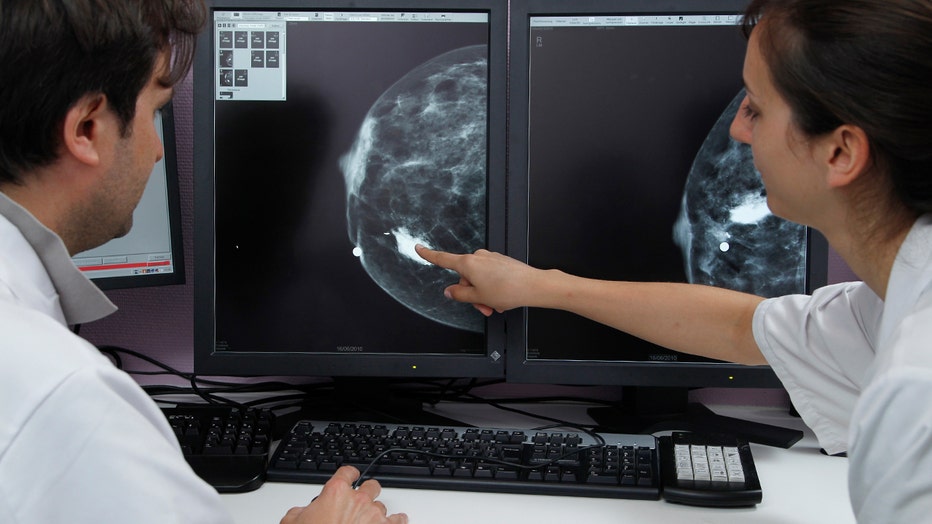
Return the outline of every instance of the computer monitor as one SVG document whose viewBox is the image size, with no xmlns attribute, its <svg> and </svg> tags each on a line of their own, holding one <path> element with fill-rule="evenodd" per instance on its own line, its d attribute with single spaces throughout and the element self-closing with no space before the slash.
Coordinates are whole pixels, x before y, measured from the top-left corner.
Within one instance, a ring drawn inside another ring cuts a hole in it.
<svg viewBox="0 0 932 524">
<path fill-rule="evenodd" d="M 499 0 L 280 0 L 273 5 L 263 0 L 216 0 L 210 4 L 209 24 L 199 40 L 194 66 L 195 172 L 195 369 L 198 374 L 328 377 L 367 377 L 366 385 L 378 378 L 500 377 L 504 375 L 504 319 L 486 319 L 471 307 L 445 299 L 442 292 L 456 274 L 425 263 L 413 250 L 416 243 L 456 252 L 505 248 L 505 191 L 507 3 Z"/>
<path fill-rule="evenodd" d="M 127 235 L 112 240 L 101 246 L 77 254 L 72 258 L 77 267 L 103 290 L 175 284 L 183 284 L 185 279 L 182 244 L 182 232 L 178 175 L 175 152 L 174 121 L 171 103 L 157 112 L 155 126 L 163 145 L 164 154 L 162 159 L 155 164 L 140 201 L 134 212 L 132 228 Z"/>
<path fill-rule="evenodd" d="M 764 189 L 752 162 L 750 148 L 729 138 L 729 126 L 743 96 L 742 68 L 746 42 L 739 25 L 746 0 L 587 0 L 583 1 L 531 0 L 512 3 L 508 244 L 510 254 L 537 267 L 558 268 L 577 275 L 610 280 L 692 282 L 731 288 L 766 296 L 808 292 L 826 282 L 827 246 L 819 234 L 771 215 L 767 207 Z M 770 367 L 734 365 L 673 352 L 569 313 L 538 308 L 512 311 L 508 317 L 508 380 L 516 382 L 632 386 L 633 398 L 640 402 L 666 397 L 685 406 L 686 391 L 699 387 L 780 387 L 780 383 Z M 677 410 L 676 406 L 644 406 L 643 410 Z"/>
</svg>

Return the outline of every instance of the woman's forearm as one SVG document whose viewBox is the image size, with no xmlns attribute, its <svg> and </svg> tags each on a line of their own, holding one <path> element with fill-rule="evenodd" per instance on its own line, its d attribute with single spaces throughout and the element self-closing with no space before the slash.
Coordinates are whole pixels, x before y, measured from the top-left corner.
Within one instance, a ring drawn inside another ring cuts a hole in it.
<svg viewBox="0 0 932 524">
<path fill-rule="evenodd" d="M 752 336 L 752 317 L 757 306 L 763 299 L 756 296 L 709 286 L 673 283 L 633 282 L 619 282 L 589 279 L 571 275 L 555 270 L 547 270 L 539 281 L 537 290 L 528 301 L 530 305 L 569 311 L 615 328 L 669 349 L 716 359 L 749 364 L 767 363 Z"/>
</svg>

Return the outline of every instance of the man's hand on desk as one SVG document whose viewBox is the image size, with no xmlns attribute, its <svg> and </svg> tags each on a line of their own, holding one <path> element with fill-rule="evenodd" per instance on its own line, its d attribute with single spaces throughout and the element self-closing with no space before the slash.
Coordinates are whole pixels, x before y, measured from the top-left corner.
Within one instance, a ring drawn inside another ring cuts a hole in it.
<svg viewBox="0 0 932 524">
<path fill-rule="evenodd" d="M 307 506 L 291 508 L 283 518 L 280 524 L 406 524 L 409 518 L 403 513 L 388 515 L 384 504 L 375 500 L 381 492 L 381 487 L 376 480 L 367 480 L 354 490 L 352 485 L 361 475 L 355 467 L 345 466 L 335 472 L 333 476 L 324 486 L 319 496 Z"/>
</svg>

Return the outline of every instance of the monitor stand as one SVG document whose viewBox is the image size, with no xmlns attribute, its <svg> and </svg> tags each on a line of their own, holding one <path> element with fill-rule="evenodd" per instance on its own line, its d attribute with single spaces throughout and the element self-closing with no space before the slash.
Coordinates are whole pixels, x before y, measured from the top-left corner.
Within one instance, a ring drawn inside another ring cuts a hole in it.
<svg viewBox="0 0 932 524">
<path fill-rule="evenodd" d="M 713 433 L 728 433 L 756 443 L 783 448 L 789 448 L 803 437 L 803 431 L 740 419 L 716 414 L 702 404 L 688 402 L 688 388 L 642 387 L 626 387 L 623 391 L 622 405 L 618 406 L 591 408 L 587 412 L 598 424 L 597 431 L 616 433 L 642 433 L 647 434 L 665 431 L 687 431 Z"/>
<path fill-rule="evenodd" d="M 323 388 L 308 392 L 298 416 L 305 419 L 356 422 L 364 421 L 369 422 L 429 426 L 468 426 L 468 424 L 433 413 L 424 410 L 421 396 L 414 394 L 408 395 L 392 381 L 388 379 L 365 377 L 342 377 L 334 379 L 332 388 Z"/>
</svg>

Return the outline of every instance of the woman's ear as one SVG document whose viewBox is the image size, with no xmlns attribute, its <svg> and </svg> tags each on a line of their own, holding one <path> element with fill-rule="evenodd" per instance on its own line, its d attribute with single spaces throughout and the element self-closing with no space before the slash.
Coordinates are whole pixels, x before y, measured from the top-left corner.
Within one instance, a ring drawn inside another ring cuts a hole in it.
<svg viewBox="0 0 932 524">
<path fill-rule="evenodd" d="M 840 188 L 849 185 L 868 169 L 870 160 L 870 145 L 866 134 L 860 127 L 851 125 L 842 125 L 833 131 L 827 139 L 825 156 L 827 164 L 830 187 Z"/>
<path fill-rule="evenodd" d="M 79 162 L 94 167 L 100 163 L 102 142 L 105 138 L 105 132 L 113 123 L 114 119 L 107 108 L 107 100 L 104 94 L 90 94 L 84 96 L 69 109 L 64 120 L 62 141 L 64 148 L 63 154 L 69 155 Z"/>
</svg>

